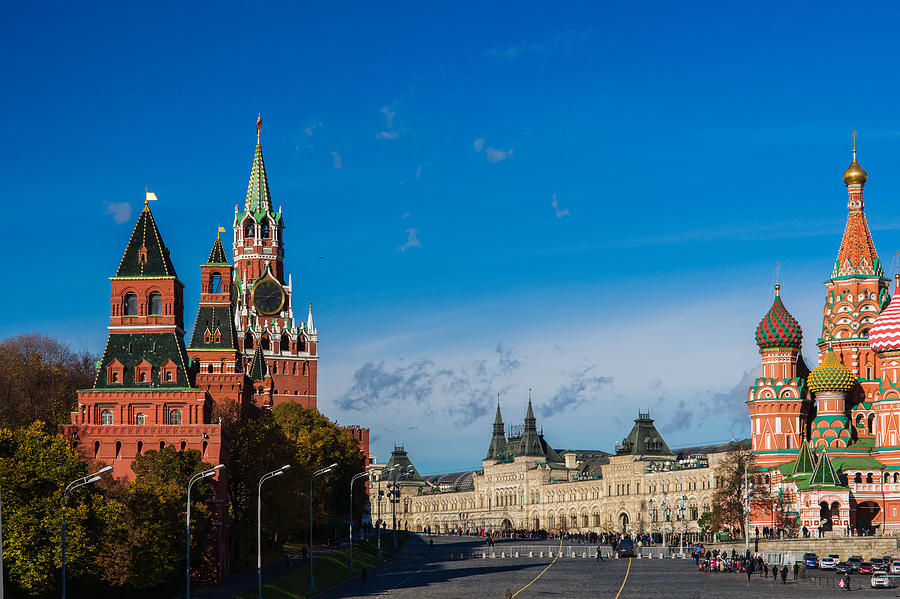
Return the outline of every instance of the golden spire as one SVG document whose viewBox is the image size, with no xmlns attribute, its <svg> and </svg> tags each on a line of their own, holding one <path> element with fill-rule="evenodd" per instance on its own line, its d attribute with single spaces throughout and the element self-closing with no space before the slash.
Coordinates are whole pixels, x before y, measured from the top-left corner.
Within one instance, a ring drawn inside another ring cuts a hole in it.
<svg viewBox="0 0 900 599">
<path fill-rule="evenodd" d="M 258 113 L 258 118 L 256 123 L 257 127 L 257 142 L 259 145 L 260 141 L 260 137 L 262 124 L 263 120 L 261 116 L 261 113 Z"/>
<path fill-rule="evenodd" d="M 852 161 L 850 165 L 843 174 L 843 180 L 846 185 L 865 185 L 867 178 L 867 173 L 859 164 L 856 157 L 856 138 L 857 132 L 853 131 Z"/>
<path fill-rule="evenodd" d="M 776 297 L 780 296 L 779 272 L 780 267 L 780 263 L 776 262 L 775 267 L 775 276 L 776 280 L 775 287 L 775 293 Z"/>
</svg>

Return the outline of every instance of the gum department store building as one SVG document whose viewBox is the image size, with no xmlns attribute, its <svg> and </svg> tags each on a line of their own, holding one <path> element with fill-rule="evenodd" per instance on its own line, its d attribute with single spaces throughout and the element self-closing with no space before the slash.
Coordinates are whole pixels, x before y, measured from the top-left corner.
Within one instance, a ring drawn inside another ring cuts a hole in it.
<svg viewBox="0 0 900 599">
<path fill-rule="evenodd" d="M 400 499 L 396 507 L 398 528 L 435 532 L 520 529 L 583 532 L 680 533 L 683 525 L 678 516 L 683 502 L 685 532 L 699 533 L 698 518 L 710 509 L 717 484 L 716 467 L 729 451 L 748 442 L 670 450 L 647 414 L 639 414 L 629 435 L 617 446 L 615 454 L 597 450 L 564 450 L 552 448 L 538 429 L 530 398 L 523 425 L 511 427 L 507 436 L 498 404 L 488 451 L 479 470 L 423 477 L 416 470 L 403 447 L 395 447 L 388 463 L 374 467 L 385 471 L 381 491 L 386 493 L 385 481 L 393 480 L 395 472 L 410 469 L 412 474 L 399 479 Z M 370 484 L 372 519 L 392 523 L 391 505 L 386 497 L 379 497 L 379 484 Z M 396 466 L 400 467 L 391 474 L 386 471 Z"/>
</svg>

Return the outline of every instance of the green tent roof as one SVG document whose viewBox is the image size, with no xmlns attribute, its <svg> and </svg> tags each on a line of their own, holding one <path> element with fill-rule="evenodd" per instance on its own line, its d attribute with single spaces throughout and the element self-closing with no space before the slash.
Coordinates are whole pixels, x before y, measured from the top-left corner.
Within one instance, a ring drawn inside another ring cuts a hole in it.
<svg viewBox="0 0 900 599">
<path fill-rule="evenodd" d="M 840 479 L 827 453 L 824 449 L 820 458 L 810 479 L 810 486 L 819 487 L 841 487 Z"/>
<path fill-rule="evenodd" d="M 170 258 L 168 249 L 164 244 L 149 207 L 145 204 L 133 231 L 116 273 L 116 277 L 178 277 Z M 145 247 L 146 253 L 142 252 Z"/>
<path fill-rule="evenodd" d="M 815 468 L 815 463 L 809 449 L 807 441 L 804 439 L 801 445 L 797 459 L 792 470 L 791 475 L 804 474 L 812 474 Z"/>
<path fill-rule="evenodd" d="M 219 237 L 217 236 L 208 259 L 207 264 L 228 264 L 228 260 L 222 243 Z"/>
<path fill-rule="evenodd" d="M 267 367 L 261 347 L 258 344 L 257 346 L 252 359 L 249 375 L 252 380 L 264 380 L 267 374 Z"/>
</svg>

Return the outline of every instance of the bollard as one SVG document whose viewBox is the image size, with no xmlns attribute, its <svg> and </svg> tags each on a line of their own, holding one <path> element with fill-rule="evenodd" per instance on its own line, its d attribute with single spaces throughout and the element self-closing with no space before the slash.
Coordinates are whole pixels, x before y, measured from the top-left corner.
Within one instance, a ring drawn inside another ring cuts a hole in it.
<svg viewBox="0 0 900 599">
<path fill-rule="evenodd" d="M 505 558 L 505 552 L 501 552 L 501 558 Z"/>
<path fill-rule="evenodd" d="M 494 552 L 491 553 L 491 558 L 494 559 L 496 558 L 496 553 Z"/>
<path fill-rule="evenodd" d="M 582 557 L 584 559 L 588 558 L 587 557 L 587 555 L 586 551 L 584 551 Z"/>
<path fill-rule="evenodd" d="M 539 553 L 539 557 L 542 558 L 543 556 L 543 551 L 540 551 Z"/>
<path fill-rule="evenodd" d="M 462 560 L 464 559 L 462 551 L 459 555 L 459 559 Z"/>
<path fill-rule="evenodd" d="M 482 559 L 486 559 L 487 557 L 487 552 L 485 551 L 483 551 L 482 555 Z"/>
<path fill-rule="evenodd" d="M 550 550 L 548 552 L 548 557 L 553 557 L 553 552 L 554 551 Z"/>
<path fill-rule="evenodd" d="M 515 553 L 515 557 L 517 558 L 519 557 L 519 553 L 517 550 Z"/>
<path fill-rule="evenodd" d="M 529 558 L 533 557 L 533 551 L 529 551 L 529 555 L 528 556 Z"/>
</svg>

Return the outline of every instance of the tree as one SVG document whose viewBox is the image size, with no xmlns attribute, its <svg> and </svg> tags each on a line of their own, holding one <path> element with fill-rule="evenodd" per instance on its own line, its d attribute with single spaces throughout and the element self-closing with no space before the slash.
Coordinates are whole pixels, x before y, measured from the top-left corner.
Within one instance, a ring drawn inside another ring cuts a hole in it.
<svg viewBox="0 0 900 599">
<path fill-rule="evenodd" d="M 42 422 L 35 422 L 26 428 L 0 430 L 0 490 L 2 494 L 3 522 L 4 566 L 10 581 L 22 594 L 30 596 L 46 596 L 58 588 L 61 559 L 61 538 L 62 492 L 67 483 L 87 475 L 87 464 L 81 461 L 72 447 Z M 80 488 L 68 496 L 66 517 L 67 531 L 67 572 L 70 580 L 86 580 L 96 572 L 97 541 L 106 503 L 95 484 Z"/>
<path fill-rule="evenodd" d="M 90 387 L 94 376 L 94 359 L 88 352 L 74 352 L 65 344 L 52 338 L 37 334 L 24 334 L 0 341 L 0 426 L 7 428 L 25 427 L 38 420 L 54 425 L 68 423 L 76 400 L 76 389 Z"/>
<path fill-rule="evenodd" d="M 708 523 L 709 529 L 714 532 L 727 528 L 740 528 L 742 535 L 746 535 L 745 526 L 744 502 L 745 468 L 747 472 L 747 480 L 752 485 L 749 496 L 751 511 L 769 508 L 772 500 L 767 485 L 763 484 L 763 475 L 753 462 L 752 452 L 734 443 L 731 450 L 717 468 L 715 475 L 717 486 Z"/>
<path fill-rule="evenodd" d="M 274 417 L 286 436 L 296 446 L 296 459 L 307 482 L 314 471 L 338 463 L 332 472 L 315 481 L 314 519 L 320 523 L 331 517 L 349 513 L 349 488 L 351 477 L 365 469 L 367 465 L 358 443 L 349 431 L 339 427 L 313 408 L 307 408 L 297 403 L 290 402 L 277 405 L 273 411 Z M 361 510 L 366 498 L 363 484 L 356 486 L 353 504 L 357 511 Z"/>
<path fill-rule="evenodd" d="M 256 414 L 249 414 L 229 426 L 230 454 L 228 483 L 231 530 L 229 537 L 233 562 L 247 566 L 256 552 L 256 510 L 258 483 L 261 476 L 285 465 L 292 465 L 292 471 L 263 487 L 263 529 L 267 539 L 275 539 L 299 530 L 301 511 L 297 504 L 306 496 L 294 445 L 289 441 L 267 410 Z"/>
<path fill-rule="evenodd" d="M 211 465 L 202 461 L 200 452 L 196 450 L 178 451 L 170 445 L 160 450 L 150 450 L 138 456 L 131 465 L 137 476 L 135 480 L 117 488 L 110 488 L 109 493 L 115 500 L 109 509 L 110 521 L 100 553 L 103 568 L 100 575 L 112 586 L 138 589 L 150 589 L 183 580 L 187 483 L 193 474 L 209 469 Z M 192 487 L 192 565 L 200 565 L 200 555 L 211 527 L 208 510 L 204 502 L 209 490 L 207 480 L 201 480 Z"/>
</svg>

